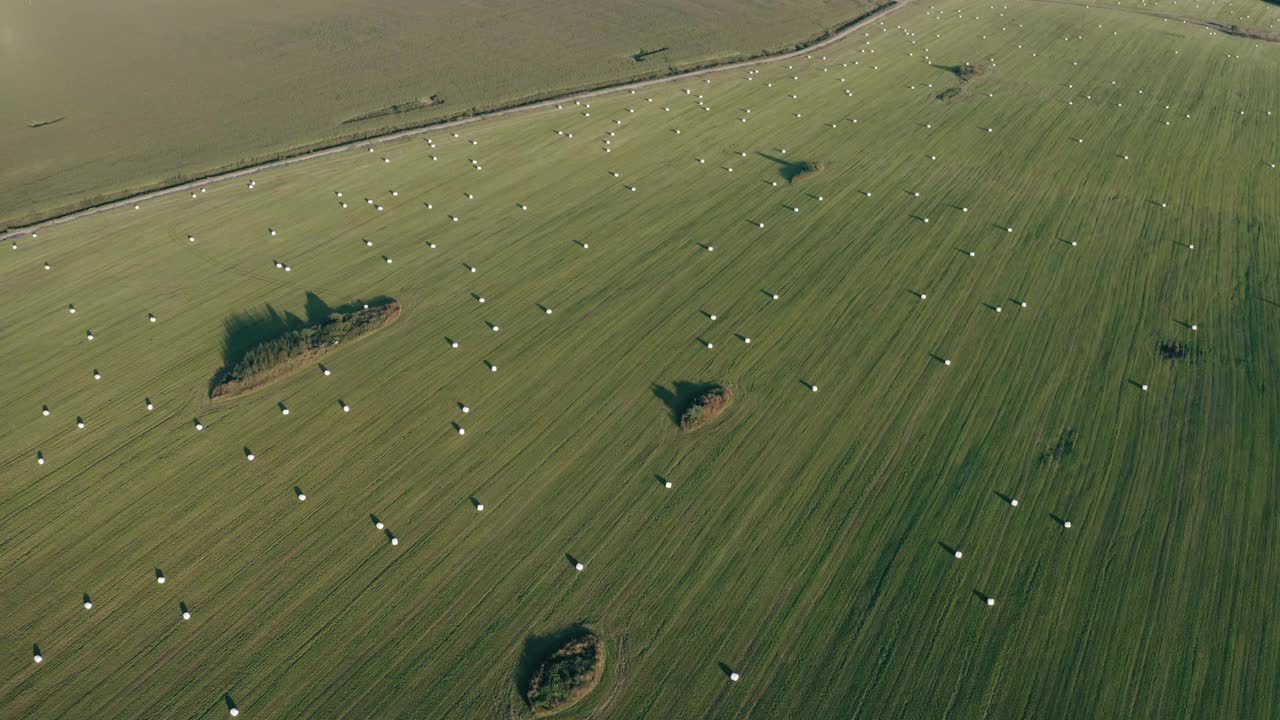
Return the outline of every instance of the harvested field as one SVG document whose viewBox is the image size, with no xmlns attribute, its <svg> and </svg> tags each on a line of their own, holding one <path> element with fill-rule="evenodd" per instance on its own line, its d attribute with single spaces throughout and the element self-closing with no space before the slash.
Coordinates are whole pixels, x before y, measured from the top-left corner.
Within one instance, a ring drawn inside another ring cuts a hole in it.
<svg viewBox="0 0 1280 720">
<path fill-rule="evenodd" d="M 229 179 L 5 239 L 0 271 L 0 718 L 23 718 L 249 718 L 528 718 L 526 644 L 580 623 L 610 643 L 601 686 L 562 717 L 740 720 L 883 718 L 1270 718 L 1280 715 L 1280 653 L 1272 635 L 1280 543 L 1271 513 L 1280 459 L 1280 82 L 1280 47 L 1141 13 L 1137 0 L 1109 9 L 1030 1 L 997 10 L 965 0 L 912 4 L 811 55 L 568 103 Z M 209 377 L 264 340 L 328 317 L 334 304 L 383 293 L 405 309 L 393 324 L 307 367 L 249 394 L 212 402 Z M 734 389 L 734 405 L 715 425 L 680 433 L 683 405 L 712 382 Z M 74 128 L 83 111 L 25 109 L 15 123 L 32 139 Z M 1208 1 L 1198 15 L 1267 28 L 1275 7 Z M 931 65 L 994 60 L 998 69 L 967 83 L 963 102 L 935 101 L 957 79 Z M 437 92 L 461 104 L 454 91 L 397 84 L 395 93 L 335 118 Z M 778 162 L 822 162 L 823 172 L 789 185 Z M 632 37 L 618 56 L 630 68 L 637 50 L 681 43 Z M 25 123 L 62 114 L 68 119 L 33 131 Z"/>
</svg>

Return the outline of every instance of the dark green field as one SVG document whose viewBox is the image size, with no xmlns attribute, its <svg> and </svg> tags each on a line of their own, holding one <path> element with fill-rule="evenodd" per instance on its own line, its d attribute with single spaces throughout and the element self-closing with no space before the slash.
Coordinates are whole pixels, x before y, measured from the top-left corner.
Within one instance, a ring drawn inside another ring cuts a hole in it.
<svg viewBox="0 0 1280 720">
<path fill-rule="evenodd" d="M 0 254 L 0 718 L 217 718 L 236 702 L 243 718 L 527 718 L 516 684 L 527 644 L 581 621 L 607 643 L 604 680 L 567 718 L 909 718 L 1272 718 L 1280 715 L 1276 588 L 1280 572 L 1280 92 L 1280 47 L 1153 15 L 1212 17 L 1266 28 L 1280 13 L 1267 3 L 984 4 L 949 0 L 911 5 L 810 58 L 731 71 L 483 122 L 430 136 L 380 144 L 237 179 L 46 229 Z M 298 374 L 234 401 L 211 403 L 208 384 L 232 347 L 375 295 L 400 301 L 401 319 Z M 734 388 L 724 417 L 692 433 L 678 430 L 672 396 L 709 381 Z M 822 171 L 786 181 L 799 161 L 821 162 Z M 968 62 L 984 70 L 963 84 L 949 68 Z"/>
<path fill-rule="evenodd" d="M 0 228 L 15 227 L 134 190 L 190 178 L 300 148 L 417 125 L 469 111 L 740 56 L 792 47 L 866 13 L 873 5 L 867 0 L 789 0 L 766 3 L 737 0 L 612 0 L 606 4 L 582 0 L 533 3 L 520 0 L 366 0 L 356 3 L 333 0 L 166 0 L 38 0 L 15 0 L 0 7 Z M 638 52 L 668 49 L 636 60 Z"/>
</svg>

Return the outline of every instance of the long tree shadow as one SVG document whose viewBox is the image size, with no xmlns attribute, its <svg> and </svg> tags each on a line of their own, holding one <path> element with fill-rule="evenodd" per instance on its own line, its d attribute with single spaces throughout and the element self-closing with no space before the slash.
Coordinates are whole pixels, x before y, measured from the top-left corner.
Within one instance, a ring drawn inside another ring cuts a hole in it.
<svg viewBox="0 0 1280 720">
<path fill-rule="evenodd" d="M 572 641 L 585 637 L 592 633 L 583 620 L 549 634 L 529 636 L 525 641 L 512 678 L 521 697 L 527 700 L 530 685 L 540 666 L 546 660 L 558 649 Z"/>
<path fill-rule="evenodd" d="M 323 300 L 315 293 L 311 291 L 307 291 L 305 295 L 306 300 L 304 306 L 304 312 L 306 316 L 306 325 L 314 325 L 325 321 L 336 311 Z"/>
<path fill-rule="evenodd" d="M 696 398 L 720 386 L 716 383 L 704 382 L 677 381 L 673 381 L 672 389 L 668 389 L 660 384 L 654 383 L 651 387 L 653 394 L 667 406 L 670 412 L 672 423 L 679 427 L 682 416 Z"/>
<path fill-rule="evenodd" d="M 804 176 L 810 175 L 822 169 L 822 164 L 809 161 L 791 161 L 765 153 L 757 151 L 756 154 L 777 164 L 779 173 L 789 184 Z"/>
<path fill-rule="evenodd" d="M 644 61 L 651 56 L 667 51 L 670 48 L 665 46 L 660 48 L 651 50 L 642 49 L 631 56 L 633 60 L 638 63 Z"/>
<path fill-rule="evenodd" d="M 930 63 L 930 66 L 936 69 L 944 71 L 954 75 L 959 78 L 965 71 L 964 65 L 947 65 L 936 63 Z"/>
<path fill-rule="evenodd" d="M 947 65 L 935 63 L 930 63 L 931 67 L 947 72 L 953 75 L 962 82 L 966 82 L 982 75 L 986 72 L 986 67 L 969 63 L 953 65 Z"/>
<path fill-rule="evenodd" d="M 374 307 L 393 302 L 393 298 L 381 296 L 336 307 L 329 305 L 314 292 L 308 291 L 305 295 L 303 311 L 305 318 L 288 311 L 282 312 L 270 304 L 254 309 L 234 314 L 224 319 L 224 332 L 222 346 L 222 367 L 209 379 L 208 390 L 210 394 L 225 378 L 228 371 L 243 359 L 256 346 L 283 335 L 327 322 L 336 314 L 355 312 L 365 306 Z"/>
</svg>

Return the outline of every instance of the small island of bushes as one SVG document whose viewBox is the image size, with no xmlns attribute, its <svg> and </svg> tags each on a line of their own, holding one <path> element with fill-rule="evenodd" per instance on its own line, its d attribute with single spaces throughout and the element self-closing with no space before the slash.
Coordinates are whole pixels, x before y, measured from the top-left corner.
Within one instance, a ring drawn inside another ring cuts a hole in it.
<svg viewBox="0 0 1280 720">
<path fill-rule="evenodd" d="M 530 681 L 526 698 L 536 717 L 544 717 L 563 710 L 576 703 L 592 691 L 600 681 L 604 666 L 604 647 L 595 634 L 587 632 L 576 635 L 554 650 L 540 665 Z"/>
<path fill-rule="evenodd" d="M 733 399 L 733 393 L 727 386 L 713 385 L 698 395 L 692 398 L 681 414 L 679 423 L 682 431 L 689 432 L 697 429 L 719 418 L 728 408 L 731 404 Z"/>
</svg>

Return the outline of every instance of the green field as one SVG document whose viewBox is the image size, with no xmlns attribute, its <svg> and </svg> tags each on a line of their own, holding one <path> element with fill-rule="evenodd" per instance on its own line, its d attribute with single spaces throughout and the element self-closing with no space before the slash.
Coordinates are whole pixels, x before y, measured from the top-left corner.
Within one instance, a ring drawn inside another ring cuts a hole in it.
<svg viewBox="0 0 1280 720">
<path fill-rule="evenodd" d="M 565 718 L 1264 718 L 1280 716 L 1279 600 L 1280 356 L 1280 157 L 1280 46 L 1226 36 L 1149 12 L 1273 24 L 1280 8 L 1262 3 L 1131 2 L 1102 9 L 1038 1 L 996 6 L 950 0 L 912 5 L 811 58 L 738 70 L 474 124 L 457 131 L 350 151 L 224 183 L 46 229 L 0 256 L 0 718 L 225 718 L 227 693 L 248 718 L 506 718 L 527 716 L 514 682 L 526 643 L 581 621 L 605 638 L 609 663 L 599 689 Z M 402 302 L 401 319 L 309 368 L 260 392 L 214 405 L 208 387 L 230 343 L 375 295 Z M 717 423 L 682 434 L 668 404 L 674 388 L 708 381 L 733 387 L 733 406 Z M 822 162 L 823 170 L 790 185 L 773 159 Z M 934 98 L 960 81 L 941 66 L 986 64 L 952 101 Z M 371 514 L 401 540 L 393 548 Z"/>
<path fill-rule="evenodd" d="M 0 6 L 0 228 L 19 226 L 133 190 L 171 183 L 298 149 L 429 122 L 469 111 L 735 57 L 792 47 L 862 15 L 874 6 L 867 0 L 789 0 L 768 3 L 739 0 L 611 0 L 606 4 L 585 0 L 533 3 L 522 0 L 367 0 L 357 3 L 334 0 L 165 0 L 39 0 L 15 0 Z M 433 96 L 444 103 L 395 114 L 377 113 Z M 635 54 L 669 48 L 637 62 Z"/>
</svg>

